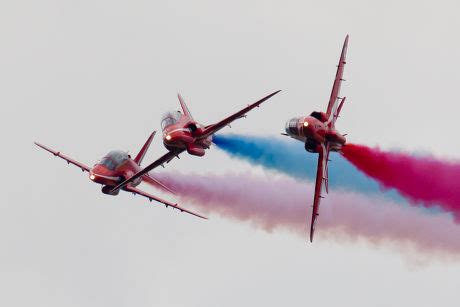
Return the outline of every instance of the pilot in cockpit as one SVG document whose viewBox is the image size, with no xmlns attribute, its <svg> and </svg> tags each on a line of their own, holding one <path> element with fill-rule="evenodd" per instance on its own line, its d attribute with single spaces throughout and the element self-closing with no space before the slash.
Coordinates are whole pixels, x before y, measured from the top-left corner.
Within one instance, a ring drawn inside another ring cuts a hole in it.
<svg viewBox="0 0 460 307">
<path fill-rule="evenodd" d="M 167 113 L 163 115 L 161 122 L 161 129 L 163 130 L 168 126 L 172 125 L 178 122 L 182 114 L 178 111 L 174 111 L 170 112 L 167 112 Z"/>
</svg>

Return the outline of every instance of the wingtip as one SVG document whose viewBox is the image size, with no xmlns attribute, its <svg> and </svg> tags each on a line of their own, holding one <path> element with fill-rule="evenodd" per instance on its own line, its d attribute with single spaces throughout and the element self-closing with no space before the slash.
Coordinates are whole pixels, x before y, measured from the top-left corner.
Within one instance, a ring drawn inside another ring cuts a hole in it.
<svg viewBox="0 0 460 307">
<path fill-rule="evenodd" d="M 155 136 L 157 131 L 155 130 L 152 132 L 151 133 L 148 139 L 149 142 L 153 142 L 152 141 Z"/>
<path fill-rule="evenodd" d="M 314 224 L 315 226 L 315 218 L 311 221 L 310 234 L 310 243 L 314 242 L 313 241 L 314 233 L 315 229 Z"/>
<path fill-rule="evenodd" d="M 265 99 L 271 98 L 272 97 L 282 91 L 280 90 L 278 90 L 272 93 L 267 96 L 266 97 Z"/>
<path fill-rule="evenodd" d="M 150 141 L 149 147 L 151 143 L 155 137 L 155 136 L 157 132 L 155 129 L 150 135 L 149 139 Z"/>
<path fill-rule="evenodd" d="M 192 211 L 184 210 L 185 211 L 190 214 L 191 214 L 196 217 L 203 219 L 208 220 L 208 217 L 204 216 Z"/>
<path fill-rule="evenodd" d="M 34 144 L 39 147 L 43 149 L 48 150 L 48 148 L 44 145 L 38 142 L 34 141 Z"/>
</svg>

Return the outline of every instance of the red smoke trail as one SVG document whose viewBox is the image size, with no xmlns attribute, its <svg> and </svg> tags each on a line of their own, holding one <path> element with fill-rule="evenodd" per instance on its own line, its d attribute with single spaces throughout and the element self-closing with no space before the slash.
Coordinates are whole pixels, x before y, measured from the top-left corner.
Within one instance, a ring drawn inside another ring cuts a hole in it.
<svg viewBox="0 0 460 307">
<path fill-rule="evenodd" d="M 156 177 L 174 190 L 181 199 L 182 203 L 193 203 L 201 212 L 218 214 L 223 217 L 248 222 L 267 231 L 282 229 L 298 233 L 307 241 L 311 212 L 313 186 L 305 182 L 298 182 L 293 179 L 257 177 L 246 174 L 208 175 L 173 173 L 157 173 Z M 452 217 L 447 213 L 437 214 L 425 214 L 410 207 L 404 206 L 378 198 L 354 193 L 331 191 L 322 202 L 319 219 L 316 228 L 316 241 L 326 237 L 339 240 L 351 240 L 364 239 L 375 244 L 390 243 L 397 247 L 414 248 L 418 251 L 460 255 L 460 228 L 452 221 Z"/>
<path fill-rule="evenodd" d="M 433 207 L 438 205 L 443 209 L 454 214 L 456 222 L 460 222 L 460 164 L 442 161 L 427 157 L 414 157 L 407 154 L 394 152 L 385 152 L 375 148 L 370 148 L 365 146 L 352 144 L 347 144 L 343 149 L 343 156 L 360 170 L 369 176 L 375 179 L 386 188 L 394 188 L 402 195 L 414 203 L 421 203 L 426 207 Z"/>
</svg>

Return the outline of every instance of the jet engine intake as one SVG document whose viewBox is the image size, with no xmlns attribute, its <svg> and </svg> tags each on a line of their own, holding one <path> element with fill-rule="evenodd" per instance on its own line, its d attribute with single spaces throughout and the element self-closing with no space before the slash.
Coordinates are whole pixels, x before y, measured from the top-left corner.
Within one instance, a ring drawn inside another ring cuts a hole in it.
<svg viewBox="0 0 460 307">
<path fill-rule="evenodd" d="M 305 143 L 305 147 L 306 151 L 313 153 L 319 152 L 318 151 L 318 146 L 320 146 L 318 142 L 311 138 L 307 138 L 306 142 Z"/>
<path fill-rule="evenodd" d="M 110 191 L 115 187 L 107 185 L 106 185 L 104 186 L 103 186 L 101 190 L 102 192 L 103 193 L 108 195 L 112 195 L 113 196 L 118 195 L 119 191 L 120 191 L 119 189 L 113 192 Z"/>
</svg>

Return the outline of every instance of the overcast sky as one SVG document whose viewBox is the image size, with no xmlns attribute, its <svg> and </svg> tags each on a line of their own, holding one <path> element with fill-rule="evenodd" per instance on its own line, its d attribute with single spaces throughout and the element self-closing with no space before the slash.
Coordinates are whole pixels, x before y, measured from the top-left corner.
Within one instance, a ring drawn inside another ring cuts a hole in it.
<svg viewBox="0 0 460 307">
<path fill-rule="evenodd" d="M 265 233 L 246 224 L 215 217 L 205 222 L 154 205 L 124 192 L 115 198 L 100 194 L 100 187 L 91 183 L 85 174 L 33 146 L 35 139 L 90 165 L 113 148 L 137 152 L 151 131 L 159 129 L 162 112 L 178 108 L 176 93 L 181 92 L 195 118 L 208 125 L 277 89 L 284 91 L 225 131 L 261 135 L 279 135 L 287 118 L 326 108 L 343 40 L 350 33 L 348 57 L 342 94 L 348 98 L 337 126 L 350 141 L 416 152 L 428 152 L 444 158 L 459 159 L 460 140 L 458 136 L 460 27 L 458 1 L 103 1 L 26 1 L 18 0 L 0 2 L 0 82 L 2 158 L 0 233 L 0 306 L 307 306 L 458 306 L 460 261 L 445 262 L 434 259 L 413 265 L 418 255 L 407 255 L 384 245 L 378 248 L 365 242 L 345 243 L 319 240 L 307 245 L 306 239 L 287 233 Z M 187 157 L 175 161 L 168 168 L 185 172 L 259 171 L 212 148 L 204 158 Z M 145 159 L 152 160 L 166 151 L 157 138 Z"/>
</svg>

